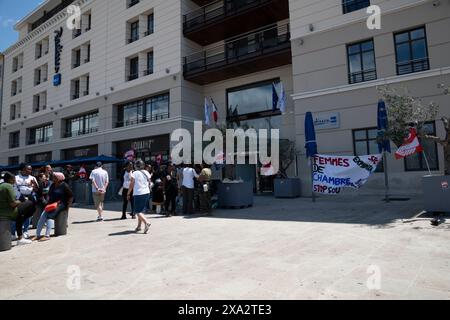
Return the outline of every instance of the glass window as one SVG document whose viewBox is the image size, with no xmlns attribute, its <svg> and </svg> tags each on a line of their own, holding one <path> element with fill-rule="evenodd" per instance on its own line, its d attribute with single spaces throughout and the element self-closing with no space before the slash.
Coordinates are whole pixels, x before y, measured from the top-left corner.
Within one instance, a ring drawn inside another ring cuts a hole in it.
<svg viewBox="0 0 450 320">
<path fill-rule="evenodd" d="M 118 118 L 119 120 L 117 124 L 118 127 L 135 125 L 140 123 L 159 120 L 165 119 L 169 117 L 169 94 L 165 94 L 153 97 L 143 100 L 136 101 L 119 107 L 118 112 Z"/>
<path fill-rule="evenodd" d="M 169 102 L 169 96 L 167 95 L 162 95 L 164 96 L 160 96 L 153 98 L 152 99 L 152 121 L 157 120 L 168 118 Z"/>
<path fill-rule="evenodd" d="M 148 52 L 147 55 L 147 70 L 146 74 L 148 75 L 153 73 L 154 57 L 153 52 Z"/>
<path fill-rule="evenodd" d="M 361 9 L 365 8 L 370 6 L 370 0 L 342 0 L 343 10 L 344 14 L 348 13 Z"/>
<path fill-rule="evenodd" d="M 353 136 L 354 152 L 355 156 L 361 156 L 375 154 L 379 154 L 379 151 L 377 142 L 378 128 L 368 128 L 366 129 L 361 129 L 353 130 Z M 383 172 L 383 164 L 381 161 L 377 168 L 376 172 Z"/>
<path fill-rule="evenodd" d="M 137 21 L 132 23 L 131 22 L 130 29 L 130 43 L 138 40 L 139 38 L 139 21 Z"/>
<path fill-rule="evenodd" d="M 373 80 L 377 79 L 375 57 L 374 47 L 373 40 L 361 42 L 354 44 L 348 45 L 347 48 L 348 63 L 349 75 L 349 82 L 350 84 Z"/>
<path fill-rule="evenodd" d="M 147 32 L 148 34 L 152 34 L 154 31 L 154 16 L 155 15 L 151 14 L 148 16 L 147 25 L 147 30 L 148 28 Z"/>
<path fill-rule="evenodd" d="M 426 140 L 419 139 L 424 150 L 425 156 L 423 153 L 415 154 L 411 156 L 405 158 L 405 171 L 427 171 L 427 160 L 430 167 L 430 170 L 436 171 L 439 170 L 439 165 L 438 156 L 437 145 L 434 141 Z M 436 134 L 436 128 L 434 122 L 424 124 L 424 130 L 427 134 L 435 136 Z"/>
<path fill-rule="evenodd" d="M 428 70 L 430 69 L 429 63 L 428 52 L 425 28 L 421 27 L 416 29 L 400 33 L 394 36 L 396 52 L 397 66 L 397 74 L 399 75 Z"/>
<path fill-rule="evenodd" d="M 140 58 L 136 57 L 129 60 L 130 62 L 130 74 L 129 79 L 130 81 L 138 78 L 139 66 L 138 68 L 139 59 Z"/>
<path fill-rule="evenodd" d="M 232 117 L 260 112 L 269 112 L 273 110 L 273 85 L 274 83 L 279 96 L 279 80 L 275 80 L 233 89 L 227 90 L 228 110 L 228 116 Z"/>
</svg>

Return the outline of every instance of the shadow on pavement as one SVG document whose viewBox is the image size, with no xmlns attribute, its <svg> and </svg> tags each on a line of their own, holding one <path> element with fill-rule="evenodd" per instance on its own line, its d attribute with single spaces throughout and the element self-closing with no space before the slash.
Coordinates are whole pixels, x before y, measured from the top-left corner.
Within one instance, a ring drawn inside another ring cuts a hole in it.
<svg viewBox="0 0 450 320">
<path fill-rule="evenodd" d="M 136 232 L 131 230 L 127 230 L 129 231 L 125 231 L 114 233 L 109 234 L 108 236 L 124 236 L 134 234 L 136 234 Z"/>
</svg>

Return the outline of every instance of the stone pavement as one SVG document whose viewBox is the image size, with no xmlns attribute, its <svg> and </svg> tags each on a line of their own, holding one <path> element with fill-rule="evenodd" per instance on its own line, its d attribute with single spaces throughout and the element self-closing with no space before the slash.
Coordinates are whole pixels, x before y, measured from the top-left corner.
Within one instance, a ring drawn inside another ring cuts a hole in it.
<svg viewBox="0 0 450 320">
<path fill-rule="evenodd" d="M 312 204 L 310 199 L 275 199 L 271 197 L 255 197 L 255 207 L 242 210 L 217 210 L 212 217 L 196 216 L 167 218 L 150 214 L 152 225 L 149 235 L 134 234 L 135 220 L 120 221 L 119 203 L 107 204 L 106 221 L 102 223 L 94 222 L 97 213 L 91 209 L 75 208 L 71 210 L 68 236 L 55 238 L 45 243 L 35 243 L 0 254 L 0 299 L 235 299 L 450 299 L 450 228 L 448 222 L 433 228 L 427 219 L 401 220 L 415 217 L 421 210 L 421 199 L 385 204 L 380 197 L 345 197 L 318 199 L 317 204 Z"/>
</svg>

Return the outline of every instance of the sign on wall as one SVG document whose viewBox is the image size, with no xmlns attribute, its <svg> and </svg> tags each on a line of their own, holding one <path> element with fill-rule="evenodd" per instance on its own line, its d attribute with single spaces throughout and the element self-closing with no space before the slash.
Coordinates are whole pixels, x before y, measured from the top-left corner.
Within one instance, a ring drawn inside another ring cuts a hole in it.
<svg viewBox="0 0 450 320">
<path fill-rule="evenodd" d="M 340 128 L 340 114 L 338 113 L 323 113 L 321 114 L 315 114 L 313 115 L 314 119 L 314 125 L 316 130 L 334 129 L 339 128 Z"/>
<path fill-rule="evenodd" d="M 55 44 L 55 74 L 53 80 L 54 87 L 55 86 L 59 86 L 61 83 L 60 65 L 61 61 L 61 55 L 63 47 L 61 44 L 61 40 L 63 32 L 63 28 L 62 27 L 58 30 L 54 30 L 55 36 L 54 40 Z"/>
<path fill-rule="evenodd" d="M 344 156 L 316 155 L 313 159 L 313 192 L 328 195 L 336 195 L 342 192 L 342 188 L 349 188 L 358 189 L 367 182 L 369 178 L 376 170 L 382 158 L 381 154 L 377 155 L 357 156 Z"/>
</svg>

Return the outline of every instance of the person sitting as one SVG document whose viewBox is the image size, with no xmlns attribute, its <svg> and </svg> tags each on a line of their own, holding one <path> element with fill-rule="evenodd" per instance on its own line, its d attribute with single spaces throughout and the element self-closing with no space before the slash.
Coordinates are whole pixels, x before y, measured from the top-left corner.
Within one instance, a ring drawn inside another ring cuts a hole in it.
<svg viewBox="0 0 450 320">
<path fill-rule="evenodd" d="M 0 176 L 1 180 L 0 185 L 0 216 L 14 221 L 18 238 L 17 241 L 17 246 L 31 244 L 31 241 L 24 238 L 23 235 L 23 223 L 32 216 L 36 208 L 34 203 L 29 200 L 23 201 L 23 202 L 16 200 L 16 194 L 13 187 L 16 183 L 16 179 L 14 175 L 9 172 L 3 172 Z"/>
<path fill-rule="evenodd" d="M 53 174 L 53 183 L 50 188 L 47 202 L 49 205 L 53 204 L 58 203 L 56 210 L 49 212 L 43 211 L 39 220 L 36 233 L 36 236 L 31 239 L 34 241 L 46 241 L 50 240 L 50 233 L 54 225 L 54 220 L 60 213 L 64 211 L 68 211 L 73 201 L 73 192 L 65 181 L 65 177 L 63 173 L 57 172 Z M 41 237 L 41 233 L 45 223 L 47 223 L 46 231 L 46 235 L 43 237 Z"/>
</svg>

